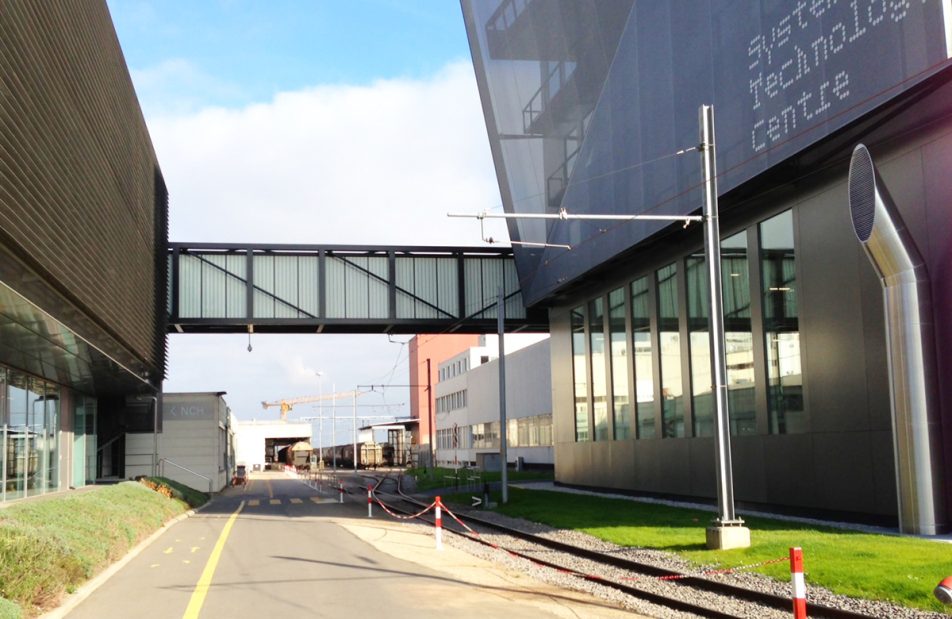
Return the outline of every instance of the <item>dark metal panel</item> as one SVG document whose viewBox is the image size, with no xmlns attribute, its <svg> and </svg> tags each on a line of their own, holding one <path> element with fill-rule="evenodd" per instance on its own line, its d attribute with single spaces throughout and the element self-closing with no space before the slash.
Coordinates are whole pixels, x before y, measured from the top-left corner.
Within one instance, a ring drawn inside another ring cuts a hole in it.
<svg viewBox="0 0 952 619">
<path fill-rule="evenodd" d="M 868 269 L 868 263 L 852 232 L 845 184 L 839 183 L 802 202 L 795 211 L 795 240 L 799 242 L 796 256 L 799 293 L 799 324 L 801 336 L 801 360 L 804 377 L 804 399 L 809 427 L 814 432 L 833 432 L 867 429 L 866 360 L 859 279 L 860 269 Z"/>
<path fill-rule="evenodd" d="M 859 433 L 839 432 L 813 434 L 813 458 L 810 464 L 813 469 L 816 482 L 816 496 L 814 504 L 825 509 L 866 513 L 877 513 L 874 478 L 874 458 L 869 441 L 861 439 Z M 895 504 L 890 511 L 895 512 Z"/>
<path fill-rule="evenodd" d="M 688 462 L 688 467 L 690 471 L 690 495 L 708 498 L 716 498 L 716 484 L 714 442 L 713 437 L 699 437 L 687 441 L 690 451 L 690 456 Z"/>
<path fill-rule="evenodd" d="M 558 308 L 550 311 L 549 315 L 550 335 L 550 347 L 553 397 L 552 395 L 553 419 L 553 443 L 557 445 L 575 442 L 575 431 L 573 401 L 574 397 L 573 390 L 571 328 L 568 309 Z"/>
<path fill-rule="evenodd" d="M 765 489 L 769 482 L 764 468 L 761 464 L 765 458 L 764 439 L 759 436 L 731 436 L 733 484 L 735 496 L 740 497 L 749 502 L 766 503 Z M 713 452 L 711 458 L 713 463 Z"/>
<path fill-rule="evenodd" d="M 774 505 L 822 507 L 816 501 L 817 471 L 812 465 L 816 456 L 812 434 L 790 434 L 788 435 L 767 435 L 762 438 L 764 445 L 764 460 L 760 464 L 763 468 L 767 482 L 765 493 L 765 501 Z M 747 463 L 734 461 L 734 468 L 742 468 Z M 735 495 L 738 501 L 746 501 L 747 497 Z"/>
</svg>

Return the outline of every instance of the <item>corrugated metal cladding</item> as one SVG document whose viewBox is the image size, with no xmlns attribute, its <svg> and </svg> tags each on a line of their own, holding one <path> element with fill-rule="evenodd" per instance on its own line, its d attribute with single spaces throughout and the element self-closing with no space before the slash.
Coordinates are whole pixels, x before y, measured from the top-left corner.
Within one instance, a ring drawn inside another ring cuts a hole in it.
<svg viewBox="0 0 952 619">
<path fill-rule="evenodd" d="M 396 273 L 395 278 L 397 290 L 396 307 L 397 319 L 441 319 L 457 317 L 459 313 L 459 287 L 457 269 L 457 262 L 456 258 L 415 257 L 397 256 L 395 260 Z"/>
<path fill-rule="evenodd" d="M 247 259 L 246 255 L 226 254 L 184 254 L 179 257 L 179 273 L 182 283 L 179 301 L 179 316 L 194 318 L 242 318 L 247 315 L 246 282 L 246 271 Z"/>
<path fill-rule="evenodd" d="M 375 318 L 385 318 L 389 316 L 389 266 L 387 257 L 346 256 L 328 256 L 326 262 L 327 292 L 326 309 L 328 318 L 366 319 Z"/>
<path fill-rule="evenodd" d="M 92 319 L 106 334 L 79 333 L 104 351 L 121 350 L 154 379 L 164 373 L 167 218 L 167 196 L 156 159 L 105 1 L 38 0 L 9 2 L 0 4 L 0 242 L 18 256 L 70 305 Z M 53 315 L 65 313 L 62 307 L 42 307 Z"/>
<path fill-rule="evenodd" d="M 464 315 L 473 318 L 493 319 L 497 318 L 496 306 L 499 286 L 503 285 L 504 293 L 507 297 L 505 310 L 507 319 L 518 319 L 526 317 L 526 310 L 523 303 L 516 267 L 513 261 L 494 258 L 465 258 L 464 262 L 465 302 Z"/>
<path fill-rule="evenodd" d="M 253 260 L 254 306 L 254 318 L 313 318 L 319 315 L 319 257 L 315 255 L 256 255 Z"/>
</svg>

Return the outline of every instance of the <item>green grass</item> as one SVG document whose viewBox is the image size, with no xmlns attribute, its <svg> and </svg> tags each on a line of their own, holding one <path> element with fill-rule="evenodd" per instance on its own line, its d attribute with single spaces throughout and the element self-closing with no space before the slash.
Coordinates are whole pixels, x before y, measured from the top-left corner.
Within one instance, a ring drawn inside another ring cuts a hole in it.
<svg viewBox="0 0 952 619">
<path fill-rule="evenodd" d="M 751 531 L 751 548 L 726 551 L 706 550 L 705 529 L 714 515 L 710 512 L 632 501 L 558 492 L 509 489 L 509 504 L 497 506 L 498 512 L 560 528 L 579 530 L 621 546 L 650 548 L 673 552 L 700 566 L 732 567 L 786 557 L 791 546 L 803 547 L 807 582 L 848 596 L 891 601 L 906 606 L 952 614 L 933 597 L 932 590 L 941 579 L 952 574 L 952 545 L 913 538 L 871 534 L 756 517 L 744 518 Z M 789 563 L 783 562 L 754 570 L 783 581 L 790 581 Z"/>
<path fill-rule="evenodd" d="M 19 605 L 4 599 L 0 597 L 0 619 L 20 619 L 22 615 Z"/>
<path fill-rule="evenodd" d="M 122 556 L 134 545 L 162 526 L 169 519 L 187 510 L 189 505 L 180 500 L 167 498 L 139 483 L 126 482 L 71 495 L 15 504 L 0 511 L 0 619 L 17 616 L 10 607 L 16 604 L 27 618 L 54 607 L 65 592 L 71 591 L 109 564 Z"/>
<path fill-rule="evenodd" d="M 407 469 L 405 475 L 412 477 L 416 480 L 416 491 L 424 491 L 442 488 L 450 488 L 455 486 L 456 471 L 451 468 L 438 467 L 432 470 L 419 468 Z M 508 475 L 509 482 L 547 480 L 552 481 L 554 472 L 542 470 L 515 471 L 509 470 Z M 459 485 L 466 486 L 465 475 L 470 474 L 479 474 L 481 478 L 481 483 L 490 482 L 497 482 L 501 480 L 501 471 L 477 471 L 473 469 L 459 469 Z"/>
</svg>

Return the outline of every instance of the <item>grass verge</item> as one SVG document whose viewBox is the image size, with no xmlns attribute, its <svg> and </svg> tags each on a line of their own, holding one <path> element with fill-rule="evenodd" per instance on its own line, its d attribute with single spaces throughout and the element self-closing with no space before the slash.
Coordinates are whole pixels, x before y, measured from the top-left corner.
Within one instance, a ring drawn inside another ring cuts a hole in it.
<svg viewBox="0 0 952 619">
<path fill-rule="evenodd" d="M 621 546 L 651 548 L 675 553 L 700 566 L 734 567 L 787 556 L 790 546 L 803 547 L 807 582 L 847 596 L 889 601 L 909 607 L 952 614 L 949 608 L 939 603 L 931 592 L 940 580 L 952 573 L 952 545 L 914 538 L 873 534 L 758 517 L 744 518 L 751 531 L 751 548 L 726 551 L 707 550 L 705 546 L 705 528 L 712 519 L 712 512 L 578 494 L 509 488 L 509 504 L 497 506 L 498 512 L 560 528 L 578 530 Z M 779 563 L 754 570 L 783 581 L 790 581 L 789 564 Z M 458 495 L 462 504 L 468 496 Z"/>
<path fill-rule="evenodd" d="M 56 606 L 64 593 L 71 592 L 106 566 L 124 555 L 130 548 L 156 530 L 171 518 L 186 511 L 190 505 L 179 499 L 170 499 L 140 483 L 124 482 L 116 485 L 92 489 L 85 492 L 12 505 L 0 511 L 0 618 L 17 617 L 11 606 L 18 606 L 24 617 L 31 617 Z"/>
<path fill-rule="evenodd" d="M 412 468 L 406 470 L 405 475 L 414 478 L 417 491 L 426 491 L 441 488 L 453 488 L 467 485 L 467 475 L 479 475 L 479 483 L 492 483 L 501 481 L 501 471 L 478 471 L 471 469 L 458 469 L 438 467 L 434 469 Z M 553 471 L 541 470 L 515 471 L 509 470 L 508 475 L 509 482 L 528 481 L 551 481 L 553 477 Z"/>
</svg>

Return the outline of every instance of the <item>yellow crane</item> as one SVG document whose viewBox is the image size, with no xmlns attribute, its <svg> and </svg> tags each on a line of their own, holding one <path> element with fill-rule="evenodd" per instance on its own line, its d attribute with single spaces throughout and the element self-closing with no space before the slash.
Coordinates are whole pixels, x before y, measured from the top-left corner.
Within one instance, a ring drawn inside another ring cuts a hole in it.
<svg viewBox="0 0 952 619">
<path fill-rule="evenodd" d="M 361 395 L 363 392 L 357 392 L 350 391 L 314 396 L 305 396 L 278 400 L 271 402 L 262 401 L 262 407 L 266 410 L 272 407 L 280 407 L 281 419 L 283 421 L 287 419 L 287 414 L 295 405 L 315 402 L 323 400 L 335 400 L 345 398 L 351 398 Z"/>
</svg>

